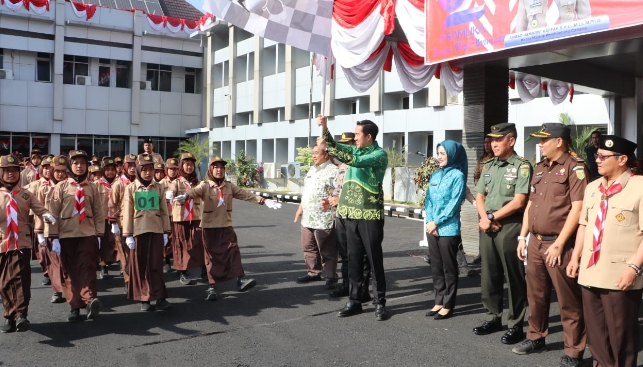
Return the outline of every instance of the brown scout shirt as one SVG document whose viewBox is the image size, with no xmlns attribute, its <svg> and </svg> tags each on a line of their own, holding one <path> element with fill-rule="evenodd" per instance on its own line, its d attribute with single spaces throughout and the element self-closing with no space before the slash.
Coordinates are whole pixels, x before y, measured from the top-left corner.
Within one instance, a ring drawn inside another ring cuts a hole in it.
<svg viewBox="0 0 643 367">
<path fill-rule="evenodd" d="M 617 180 L 623 187 L 622 191 L 608 198 L 608 204 L 599 259 L 592 267 L 588 268 L 589 261 L 593 248 L 593 233 L 597 215 L 601 202 L 600 184 L 607 185 L 606 178 L 600 178 L 589 183 L 586 188 L 579 223 L 586 226 L 585 235 L 579 268 L 578 283 L 584 286 L 615 290 L 619 290 L 616 284 L 622 272 L 628 269 L 628 264 L 632 263 L 639 246 L 643 239 L 643 216 L 641 212 L 643 208 L 643 176 L 631 176 L 631 172 L 628 168 Z M 633 289 L 643 289 L 643 277 L 637 277 Z"/>
<path fill-rule="evenodd" d="M 32 249 L 32 239 L 30 233 L 29 223 L 28 219 L 30 210 L 33 210 L 38 217 L 50 212 L 48 212 L 45 208 L 32 193 L 25 189 L 20 189 L 13 197 L 16 202 L 18 210 L 18 245 L 20 249 Z M 5 192 L 0 194 L 0 219 L 0 252 L 6 252 L 8 243 L 6 238 L 7 220 L 5 209 L 10 199 Z M 14 251 L 14 245 L 12 242 L 10 250 Z M 14 190 L 18 188 L 17 185 Z"/>
<path fill-rule="evenodd" d="M 173 183 L 177 181 L 177 179 L 171 180 L 166 176 L 159 183 L 163 188 L 163 198 L 165 198 L 165 196 L 166 192 L 171 191 L 171 186 L 172 188 Z M 174 203 L 166 200 L 166 203 L 168 207 L 168 211 L 170 220 L 172 221 L 173 207 Z"/>
<path fill-rule="evenodd" d="M 531 182 L 530 197 L 531 205 L 529 209 L 529 232 L 541 235 L 558 235 L 562 230 L 572 206 L 572 202 L 583 200 L 584 192 L 588 182 L 589 172 L 582 159 L 574 157 L 568 153 L 564 153 L 556 162 L 545 159 L 536 165 Z"/>
<path fill-rule="evenodd" d="M 137 179 L 125 189 L 122 205 L 122 229 L 123 237 L 136 236 L 146 233 L 153 233 L 162 234 L 171 232 L 170 224 L 166 201 L 161 195 L 163 189 L 161 185 L 153 181 L 147 188 Z M 143 191 L 156 191 L 159 195 L 159 210 L 137 210 L 134 203 L 135 197 L 135 192 L 140 192 Z"/>
<path fill-rule="evenodd" d="M 233 198 L 256 203 L 262 203 L 263 199 L 246 190 L 242 189 L 228 181 L 224 181 L 222 186 L 224 197 L 224 205 L 217 207 L 219 200 L 219 192 L 215 183 L 209 180 L 200 183 L 198 186 L 186 192 L 189 198 L 201 198 L 203 201 L 203 215 L 200 226 L 202 228 L 224 228 L 232 226 L 232 202 Z"/>
<path fill-rule="evenodd" d="M 73 215 L 75 203 L 76 185 L 72 184 L 73 179 L 67 179 L 56 184 L 50 204 L 48 208 L 57 221 L 56 224 L 46 226 L 45 236 L 55 238 L 75 238 L 95 236 L 103 236 L 105 228 L 104 222 L 105 216 L 101 200 L 96 185 L 86 180 L 83 182 L 87 184 L 84 186 L 85 218 L 83 222 L 79 224 L 79 214 Z"/>
<path fill-rule="evenodd" d="M 41 204 L 45 205 L 45 201 L 39 196 L 39 192 L 43 186 L 50 187 L 50 181 L 41 177 L 38 181 L 35 181 L 27 185 L 27 190 L 34 195 L 38 199 Z M 34 216 L 34 233 L 43 233 L 44 229 L 44 222 L 39 216 Z"/>
<path fill-rule="evenodd" d="M 188 181 L 181 177 L 179 177 L 173 181 L 170 189 L 173 193 L 174 197 L 184 194 L 187 191 L 198 186 L 199 185 L 191 185 Z M 172 207 L 172 211 L 171 216 L 173 222 L 186 222 L 190 219 L 184 219 L 185 203 L 181 203 L 174 201 Z M 193 221 L 201 220 L 201 199 L 196 197 L 193 201 Z"/>
<path fill-rule="evenodd" d="M 26 188 L 30 183 L 34 182 L 34 178 L 37 171 L 37 167 L 36 169 L 32 164 L 28 164 L 23 170 L 20 175 L 20 185 L 24 188 Z M 35 168 L 36 170 L 33 169 Z"/>
<path fill-rule="evenodd" d="M 118 224 L 122 229 L 122 219 L 121 210 L 123 198 L 125 191 L 126 187 L 131 183 L 128 178 L 123 175 L 116 179 L 112 184 L 112 190 L 111 195 L 109 200 L 110 222 Z"/>
</svg>

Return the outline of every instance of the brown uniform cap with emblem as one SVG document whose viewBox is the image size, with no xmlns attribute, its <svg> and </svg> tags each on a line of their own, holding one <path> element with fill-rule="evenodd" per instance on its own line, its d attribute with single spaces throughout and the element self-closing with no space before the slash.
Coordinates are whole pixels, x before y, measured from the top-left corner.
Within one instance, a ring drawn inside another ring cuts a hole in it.
<svg viewBox="0 0 643 367">
<path fill-rule="evenodd" d="M 91 165 L 89 168 L 89 173 L 95 173 L 100 171 L 100 167 L 95 165 Z"/>
<path fill-rule="evenodd" d="M 33 149 L 31 152 L 30 157 L 35 155 L 38 156 L 42 156 L 42 154 L 41 150 L 37 149 Z"/>
<path fill-rule="evenodd" d="M 196 160 L 194 156 L 190 153 L 183 153 L 180 159 L 183 160 L 191 160 L 195 162 L 196 162 Z"/>
<path fill-rule="evenodd" d="M 128 163 L 135 164 L 136 164 L 137 158 L 137 156 L 133 154 L 129 154 L 125 156 L 124 162 L 130 164 Z"/>
<path fill-rule="evenodd" d="M 121 157 L 118 157 L 114 158 L 114 161 L 116 165 L 122 164 L 123 163 L 123 159 Z"/>
<path fill-rule="evenodd" d="M 19 159 L 14 155 L 5 155 L 0 158 L 0 168 L 15 167 L 20 167 L 19 163 Z"/>
<path fill-rule="evenodd" d="M 561 138 L 567 141 L 571 141 L 571 135 L 570 128 L 564 124 L 558 123 L 544 123 L 539 131 L 529 134 L 533 137 L 540 138 Z"/>
<path fill-rule="evenodd" d="M 219 156 L 215 156 L 211 158 L 210 157 L 209 163 L 208 165 L 210 166 L 216 163 L 223 163 L 224 166 L 227 165 L 227 162 Z"/>
<path fill-rule="evenodd" d="M 637 148 L 637 144 L 621 137 L 613 135 L 602 135 L 599 139 L 599 149 L 608 150 L 621 155 L 633 156 L 634 152 Z"/>
<path fill-rule="evenodd" d="M 155 163 L 154 168 L 156 170 L 164 170 L 165 167 L 163 163 Z"/>
<path fill-rule="evenodd" d="M 67 163 L 69 159 L 67 156 L 63 155 L 58 155 L 53 158 L 53 166 L 54 170 L 65 170 L 67 167 Z"/>
<path fill-rule="evenodd" d="M 51 165 L 53 161 L 53 155 L 49 155 L 45 157 L 44 157 L 41 162 L 40 166 L 44 166 Z"/>
<path fill-rule="evenodd" d="M 144 140 L 144 145 L 145 143 L 149 144 L 153 144 L 153 139 L 150 137 Z"/>
<path fill-rule="evenodd" d="M 86 160 L 87 158 L 87 154 L 85 151 L 81 150 L 73 150 L 69 152 L 69 159 L 72 159 L 78 157 L 84 157 Z"/>
<path fill-rule="evenodd" d="M 493 138 L 500 138 L 505 136 L 510 133 L 512 133 L 516 134 L 517 131 L 514 123 L 502 123 L 501 124 L 493 125 L 491 128 L 491 132 L 486 135 Z"/>
<path fill-rule="evenodd" d="M 174 158 L 169 158 L 171 159 L 167 159 L 166 163 L 166 167 L 170 169 L 178 169 L 178 160 Z"/>
<path fill-rule="evenodd" d="M 104 157 L 102 163 L 102 168 L 104 168 L 110 166 L 115 166 L 116 164 L 115 160 L 110 157 Z"/>
<path fill-rule="evenodd" d="M 344 143 L 342 144 L 348 143 L 355 140 L 355 134 L 351 132 L 344 132 L 346 133 L 342 133 L 342 135 L 340 139 L 337 141 L 340 143 Z"/>
<path fill-rule="evenodd" d="M 137 158 L 136 164 L 138 165 L 136 166 L 154 165 L 154 163 L 153 159 L 150 155 L 146 154 L 140 154 Z"/>
</svg>

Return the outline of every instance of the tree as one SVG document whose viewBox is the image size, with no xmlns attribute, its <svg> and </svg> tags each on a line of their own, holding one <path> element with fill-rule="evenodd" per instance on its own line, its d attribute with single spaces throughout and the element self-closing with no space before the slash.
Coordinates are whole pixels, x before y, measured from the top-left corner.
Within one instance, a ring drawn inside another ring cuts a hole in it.
<svg viewBox="0 0 643 367">
<path fill-rule="evenodd" d="M 240 150 L 236 156 L 237 185 L 241 187 L 255 187 L 258 176 L 258 172 L 254 157 L 246 155 L 244 150 Z"/>
<path fill-rule="evenodd" d="M 439 163 L 435 157 L 427 157 L 424 161 L 421 166 L 416 169 L 415 174 L 414 181 L 417 187 L 417 190 L 422 192 L 418 200 L 418 205 L 424 208 L 425 197 L 431 174 L 439 168 Z"/>
<path fill-rule="evenodd" d="M 298 147 L 297 150 L 298 155 L 294 160 L 300 163 L 300 171 L 304 176 L 310 169 L 314 164 L 313 157 L 312 159 L 313 148 L 309 147 Z"/>
<path fill-rule="evenodd" d="M 210 145 L 208 139 L 200 140 L 198 135 L 194 135 L 188 139 L 181 141 L 179 144 L 178 152 L 174 154 L 178 156 L 182 153 L 191 153 L 195 157 L 196 163 L 196 167 L 198 171 L 200 179 L 204 177 L 201 170 L 201 165 L 202 161 L 207 160 L 210 156 Z M 212 146 L 212 152 L 216 151 L 216 147 Z"/>
<path fill-rule="evenodd" d="M 405 166 L 406 162 L 406 146 L 403 146 L 401 151 L 395 150 L 395 142 L 394 140 L 391 149 L 385 149 L 388 157 L 388 165 L 387 167 L 391 169 L 391 200 L 394 204 L 395 200 L 395 191 L 396 173 L 395 168 Z"/>
<path fill-rule="evenodd" d="M 570 149 L 578 155 L 584 160 L 592 159 L 594 157 L 586 157 L 586 148 L 590 146 L 591 142 L 591 134 L 598 130 L 596 127 L 585 127 L 579 131 L 578 125 L 574 125 L 570 117 L 567 113 L 561 113 L 559 116 L 559 123 L 572 127 L 573 126 L 576 134 L 572 134 L 572 140 L 571 144 Z"/>
</svg>

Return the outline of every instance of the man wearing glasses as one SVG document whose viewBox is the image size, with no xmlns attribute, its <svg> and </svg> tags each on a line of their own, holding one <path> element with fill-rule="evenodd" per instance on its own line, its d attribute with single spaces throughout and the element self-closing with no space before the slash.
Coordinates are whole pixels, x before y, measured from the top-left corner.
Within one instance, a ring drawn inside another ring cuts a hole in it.
<svg viewBox="0 0 643 367">
<path fill-rule="evenodd" d="M 578 283 L 582 286 L 581 290 L 589 347 L 596 366 L 637 366 L 639 329 L 638 312 L 643 292 L 643 218 L 640 211 L 643 206 L 643 176 L 633 176 L 629 167 L 634 163 L 637 144 L 615 135 L 604 135 L 600 137 L 596 160 L 598 171 L 603 177 L 588 184 L 584 196 L 575 246 L 567 270 L 567 276 L 578 277 Z"/>
</svg>

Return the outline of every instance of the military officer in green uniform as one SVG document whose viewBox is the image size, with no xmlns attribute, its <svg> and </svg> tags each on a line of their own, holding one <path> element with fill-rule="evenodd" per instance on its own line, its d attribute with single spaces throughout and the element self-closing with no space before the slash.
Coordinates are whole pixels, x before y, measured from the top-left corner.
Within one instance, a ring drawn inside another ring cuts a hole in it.
<svg viewBox="0 0 643 367">
<path fill-rule="evenodd" d="M 493 158 L 485 162 L 482 171 L 482 176 L 476 186 L 476 204 L 480 217 L 479 227 L 482 232 L 480 247 L 482 259 L 481 286 L 482 302 L 487 311 L 486 320 L 482 325 L 473 329 L 475 335 L 486 335 L 500 330 L 503 307 L 503 285 L 505 281 L 508 285 L 509 308 L 508 313 L 508 330 L 500 340 L 505 344 L 515 344 L 524 338 L 522 326 L 526 308 L 526 285 L 524 275 L 524 265 L 515 255 L 516 239 L 520 233 L 523 215 L 528 199 L 532 170 L 531 164 L 525 159 L 517 155 L 514 150 L 517 137 L 517 132 L 514 124 L 503 123 L 492 126 L 488 136 L 492 138 Z"/>
</svg>

